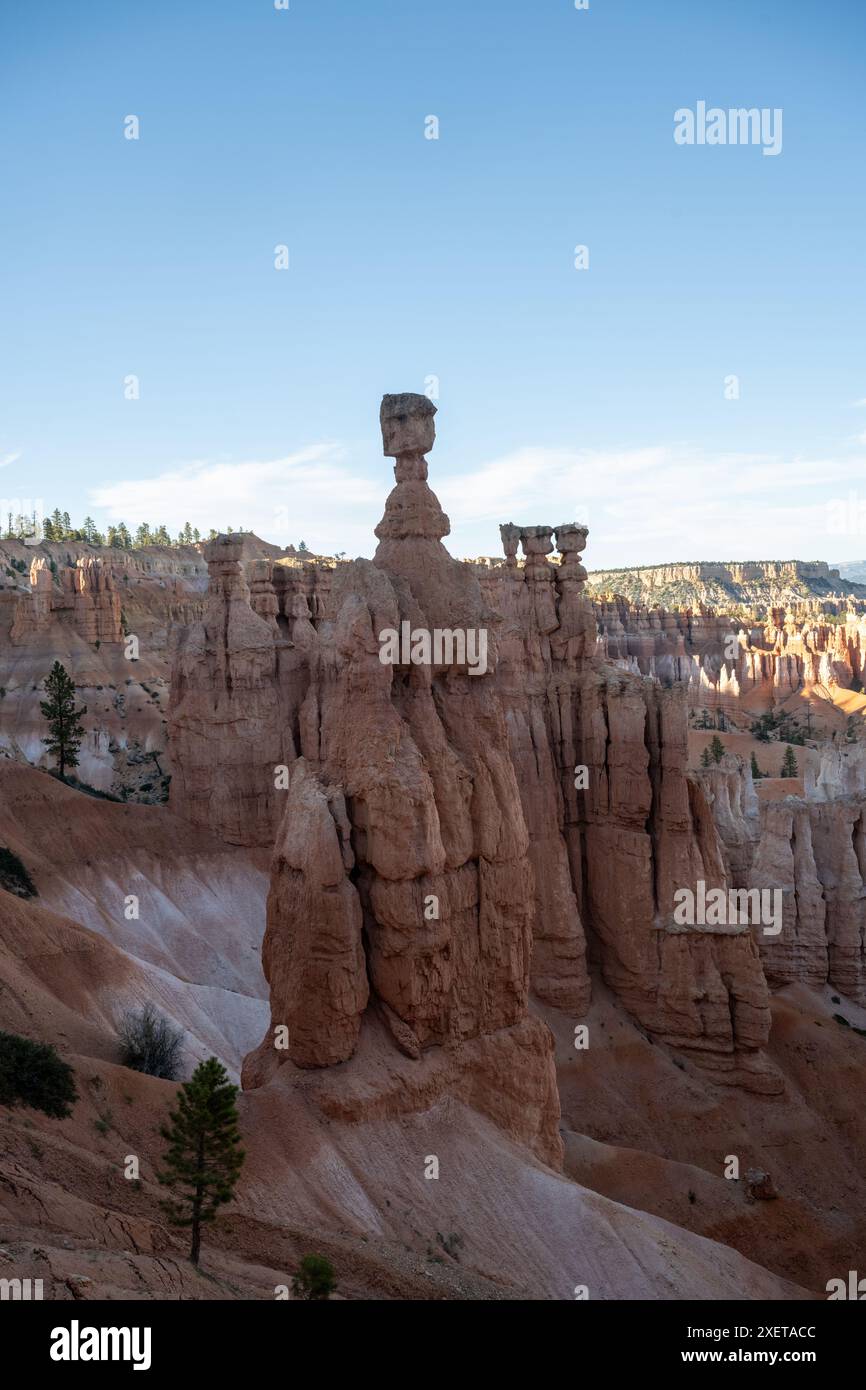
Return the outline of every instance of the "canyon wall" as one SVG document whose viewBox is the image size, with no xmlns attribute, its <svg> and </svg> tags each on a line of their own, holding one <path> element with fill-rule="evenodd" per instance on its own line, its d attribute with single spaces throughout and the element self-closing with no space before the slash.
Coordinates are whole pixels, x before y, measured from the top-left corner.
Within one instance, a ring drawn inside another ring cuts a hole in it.
<svg viewBox="0 0 866 1390">
<path fill-rule="evenodd" d="M 799 601 L 825 601 L 831 608 L 842 600 L 866 600 L 866 586 L 841 576 L 838 568 L 832 568 L 822 561 L 784 561 L 712 562 L 679 563 L 591 572 L 589 578 L 590 586 L 596 594 L 616 593 L 635 603 L 664 603 L 671 607 L 694 608 L 709 604 L 717 608 L 734 606 L 770 609 Z"/>
<path fill-rule="evenodd" d="M 821 687 L 861 690 L 866 666 L 866 616 L 852 610 L 840 621 L 831 622 L 818 603 L 773 611 L 766 620 L 708 609 L 701 611 L 647 608 L 620 598 L 599 598 L 594 601 L 601 650 L 617 665 L 668 684 L 676 682 L 687 686 L 692 703 L 724 704 L 733 710 L 742 698 L 758 694 L 762 708 L 771 708 L 795 693 Z"/>
<path fill-rule="evenodd" d="M 44 631 L 53 623 L 69 624 L 86 643 L 120 642 L 123 636 L 121 622 L 121 600 L 111 571 L 99 558 L 85 557 L 79 558 L 75 567 L 60 570 L 60 588 L 55 588 L 51 570 L 44 556 L 33 557 L 30 569 L 30 593 L 17 597 L 12 617 L 10 639 L 14 647 L 31 645 L 36 634 Z"/>
</svg>

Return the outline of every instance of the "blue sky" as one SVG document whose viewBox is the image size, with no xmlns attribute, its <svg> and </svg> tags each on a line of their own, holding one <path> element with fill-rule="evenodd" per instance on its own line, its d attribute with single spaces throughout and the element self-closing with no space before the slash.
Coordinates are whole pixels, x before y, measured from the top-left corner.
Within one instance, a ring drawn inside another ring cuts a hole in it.
<svg viewBox="0 0 866 1390">
<path fill-rule="evenodd" d="M 377 406 L 383 391 L 420 390 L 437 376 L 439 415 L 430 478 L 451 518 L 455 554 L 497 553 L 499 523 L 588 522 L 590 567 L 698 558 L 859 558 L 866 554 L 864 286 L 864 5 L 860 0 L 592 1 L 584 12 L 570 0 L 294 0 L 281 12 L 268 0 L 155 0 L 140 4 L 48 2 L 0 9 L 0 492 L 108 520 L 248 526 L 278 543 L 370 554 L 392 470 L 381 454 Z M 677 146 L 673 112 L 697 104 L 783 109 L 783 150 L 776 158 L 753 146 Z M 274 270 L 275 245 L 289 246 L 290 270 Z M 575 245 L 589 246 L 589 270 L 574 270 Z M 140 118 L 140 139 L 124 139 L 124 117 Z M 138 376 L 141 399 L 125 400 L 124 378 Z M 424 139 L 426 116 L 439 117 L 439 140 Z M 739 377 L 739 400 L 724 398 L 729 375 Z"/>
</svg>

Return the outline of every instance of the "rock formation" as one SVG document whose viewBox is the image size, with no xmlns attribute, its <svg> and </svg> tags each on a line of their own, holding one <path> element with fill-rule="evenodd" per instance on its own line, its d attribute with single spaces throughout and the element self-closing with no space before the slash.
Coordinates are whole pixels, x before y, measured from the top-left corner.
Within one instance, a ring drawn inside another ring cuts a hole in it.
<svg viewBox="0 0 866 1390">
<path fill-rule="evenodd" d="M 733 888 L 781 890 L 784 926 L 777 936 L 755 935 L 768 982 L 774 987 L 800 982 L 813 987 L 829 985 L 860 1004 L 866 1003 L 866 809 L 860 796 L 840 796 L 822 801 L 793 796 L 757 802 L 749 767 L 740 759 L 728 755 L 723 766 L 697 772 L 722 841 L 728 881 Z"/>
<path fill-rule="evenodd" d="M 729 869 L 702 783 L 687 775 L 685 696 L 612 666 L 597 647 L 595 613 L 584 593 L 585 526 L 503 526 L 504 565 L 475 565 L 454 561 L 441 542 L 450 525 L 427 481 L 426 453 L 433 443 L 435 407 L 424 396 L 385 396 L 380 413 L 385 453 L 395 458 L 395 484 L 378 527 L 376 558 L 328 568 L 293 563 L 252 570 L 252 599 L 240 571 L 237 541 L 224 536 L 207 549 L 210 583 L 205 617 L 179 644 L 172 695 L 173 808 L 240 844 L 275 846 L 265 957 L 271 989 L 272 1028 L 246 1066 L 246 1085 L 261 1085 L 285 1062 L 316 1069 L 351 1058 L 367 1017 L 379 1019 L 400 1055 L 415 1060 L 520 1029 L 541 1092 L 550 1043 L 528 1012 L 529 991 L 578 1020 L 589 1002 L 587 932 L 606 980 L 643 1026 L 727 1082 L 771 1092 L 781 1084 L 762 1059 L 769 1028 L 768 991 L 757 947 L 749 926 L 676 925 L 672 910 L 678 889 L 727 888 Z M 450 656 L 432 645 L 409 650 L 404 642 L 449 638 Z M 466 652 L 483 637 L 486 661 L 473 666 Z M 297 820 L 310 820 L 310 844 L 298 840 Z M 538 1123 L 546 1134 L 556 1125 L 549 1108 Z M 289 1045 L 274 1046 L 281 1027 Z"/>
<path fill-rule="evenodd" d="M 55 589 L 51 571 L 44 556 L 40 555 L 33 558 L 30 569 L 31 593 L 20 596 L 12 622 L 10 637 L 13 645 L 20 646 L 30 643 L 36 633 L 45 631 L 53 621 L 71 625 L 79 636 L 88 643 L 120 642 L 123 636 L 121 620 L 121 601 L 111 571 L 97 557 L 81 557 L 74 568 L 60 569 L 60 590 Z"/>
<path fill-rule="evenodd" d="M 825 600 L 854 598 L 866 601 L 866 586 L 841 576 L 839 570 L 821 561 L 791 561 L 721 562 L 699 562 L 591 572 L 590 581 L 594 593 L 617 593 L 635 603 L 662 603 L 686 609 L 708 604 L 718 608 L 729 605 L 762 606 L 766 613 L 774 606 L 810 599 Z"/>
<path fill-rule="evenodd" d="M 777 608 L 760 618 L 758 608 L 748 612 L 722 608 L 678 609 L 648 608 L 619 597 L 593 599 L 602 652 L 616 665 L 667 684 L 684 683 L 693 704 L 736 711 L 742 700 L 757 697 L 762 708 L 771 708 L 800 692 L 862 689 L 866 673 L 866 606 L 860 599 L 844 603 L 799 603 L 789 608 Z"/>
<path fill-rule="evenodd" d="M 433 445 L 433 409 L 426 397 L 385 397 L 381 414 L 385 451 L 395 457 L 395 486 L 387 501 L 375 559 L 341 566 L 334 578 L 327 618 L 315 630 L 297 594 L 290 649 L 305 666 L 309 683 L 297 716 L 300 756 L 291 769 L 273 865 L 263 960 L 271 989 L 272 1027 L 244 1070 L 245 1085 L 260 1085 L 286 1059 L 302 1067 L 323 1067 L 353 1056 L 367 998 L 400 1055 L 417 1061 L 429 1052 L 461 1092 L 477 1090 L 477 1067 L 504 1069 L 496 1111 L 550 1162 L 558 1163 L 556 1095 L 549 1034 L 527 1011 L 533 908 L 533 880 L 528 837 L 511 757 L 504 711 L 493 685 L 495 619 L 471 570 L 451 558 L 440 542 L 450 527 L 427 483 L 424 450 Z M 384 661 L 385 635 L 407 624 L 415 634 L 471 629 L 488 637 L 486 672 L 474 675 L 465 660 Z M 281 1024 L 288 1032 L 288 1048 L 274 1046 Z M 524 1092 L 536 1099 L 529 1109 L 515 1098 Z"/>
<path fill-rule="evenodd" d="M 173 669 L 169 717 L 175 769 L 171 790 L 171 807 L 195 824 L 211 828 L 233 844 L 273 844 L 281 807 L 275 785 L 278 766 L 285 766 L 296 757 L 291 727 L 285 720 L 278 696 L 278 650 L 273 621 L 260 616 L 250 607 L 250 593 L 240 563 L 241 537 L 221 536 L 204 547 L 210 581 L 203 619 L 181 633 Z"/>
</svg>

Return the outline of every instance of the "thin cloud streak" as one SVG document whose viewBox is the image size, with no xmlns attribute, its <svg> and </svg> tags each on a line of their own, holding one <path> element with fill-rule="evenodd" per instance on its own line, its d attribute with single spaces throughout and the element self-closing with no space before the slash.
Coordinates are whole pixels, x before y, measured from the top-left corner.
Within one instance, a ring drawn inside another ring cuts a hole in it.
<svg viewBox="0 0 866 1390">
<path fill-rule="evenodd" d="M 852 514 L 864 473 L 863 454 L 816 459 L 744 451 L 709 453 L 679 443 L 619 451 L 524 446 L 462 474 L 438 472 L 433 462 L 431 482 L 452 522 L 448 548 L 457 556 L 500 554 L 499 523 L 548 524 L 579 520 L 591 528 L 585 561 L 590 569 L 700 557 L 707 559 L 834 558 L 843 539 L 828 522 L 831 503 L 845 503 Z M 311 550 L 372 555 L 376 542 L 372 531 L 382 514 L 390 482 L 358 472 L 339 443 L 326 440 L 273 460 L 201 460 L 183 464 L 154 476 L 103 485 L 90 492 L 91 503 L 104 521 L 163 523 L 175 534 L 188 520 L 205 535 L 210 528 L 243 527 L 282 546 L 304 539 Z"/>
</svg>

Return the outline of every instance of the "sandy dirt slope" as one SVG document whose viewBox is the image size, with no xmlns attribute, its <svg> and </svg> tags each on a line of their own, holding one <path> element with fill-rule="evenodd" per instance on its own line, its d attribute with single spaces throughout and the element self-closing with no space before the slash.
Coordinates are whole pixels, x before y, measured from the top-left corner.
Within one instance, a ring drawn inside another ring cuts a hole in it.
<svg viewBox="0 0 866 1390">
<path fill-rule="evenodd" d="M 45 1279 L 47 1297 L 272 1298 L 306 1251 L 320 1251 L 333 1259 L 345 1297 L 573 1299 L 580 1284 L 595 1298 L 773 1298 L 806 1296 L 795 1270 L 781 1277 L 687 1226 L 688 1211 L 649 1209 L 646 1193 L 668 1135 L 695 1128 L 695 1113 L 716 1113 L 727 1136 L 734 1121 L 721 1113 L 734 1099 L 667 1067 L 687 1088 L 658 1090 L 659 1061 L 641 1065 L 641 1054 L 658 1053 L 622 1015 L 622 1051 L 594 1055 L 592 1085 L 575 1088 L 565 1058 L 560 1069 L 570 1128 L 605 1143 L 646 1149 L 647 1176 L 607 1195 L 597 1164 L 586 1162 L 580 1183 L 551 1170 L 447 1088 L 410 1081 L 421 1064 L 400 1057 L 375 1018 L 365 1019 L 360 1050 L 351 1062 L 320 1072 L 301 1072 L 287 1061 L 269 1084 L 240 1097 L 240 1113 L 247 1160 L 233 1207 L 207 1241 L 203 1270 L 196 1274 L 183 1260 L 184 1240 L 164 1224 L 155 1172 L 164 1145 L 159 1133 L 177 1088 L 117 1065 L 116 1024 L 124 1008 L 151 996 L 191 1033 L 191 1057 L 212 1051 L 229 1064 L 260 1040 L 267 1022 L 255 948 L 263 923 L 265 877 L 255 859 L 182 824 L 161 808 L 120 806 L 72 792 L 38 771 L 8 764 L 0 768 L 0 838 L 28 865 L 40 897 L 23 900 L 0 889 L 0 1027 L 53 1042 L 74 1066 L 80 1098 L 70 1119 L 57 1121 L 23 1109 L 0 1113 L 0 1275 Z M 135 871 L 142 873 L 141 920 L 127 922 L 115 907 Z M 676 1160 L 708 1167 L 711 1148 L 700 1147 Z M 140 1159 L 140 1188 L 123 1175 L 130 1154 Z M 571 1021 L 552 1013 L 566 1049 Z M 439 1179 L 423 1176 L 431 1155 L 439 1161 Z M 435 1078 L 438 1061 L 428 1053 L 423 1064 Z M 717 1203 L 717 1225 L 731 1214 Z"/>
<path fill-rule="evenodd" d="M 24 905 L 40 919 L 52 914 L 66 923 L 67 936 L 75 928 L 114 946 L 113 960 L 126 966 L 125 985 L 93 976 L 91 1008 L 99 1008 L 115 1027 L 126 1010 L 150 999 L 188 1033 L 187 1064 L 214 1051 L 238 1075 L 243 1056 L 260 1040 L 269 1015 L 260 961 L 268 878 L 265 869 L 267 856 L 226 846 L 205 832 L 192 829 L 161 807 L 128 806 L 99 800 L 64 786 L 47 774 L 7 761 L 0 762 L 0 841 L 24 862 L 38 890 L 38 897 Z M 5 894 L 0 921 L 12 920 L 23 904 Z M 127 917 L 132 896 L 138 899 L 138 917 Z"/>
<path fill-rule="evenodd" d="M 292 1087 L 277 1083 L 241 1100 L 242 1128 L 248 1156 L 236 1201 L 224 1221 L 206 1236 L 202 1271 L 198 1275 L 183 1261 L 184 1237 L 164 1226 L 154 1172 L 162 1145 L 155 1132 L 173 1098 L 174 1086 L 74 1055 L 81 1098 L 71 1119 L 60 1122 L 22 1111 L 0 1112 L 0 1274 L 44 1279 L 46 1298 L 273 1298 L 275 1287 L 288 1282 L 300 1256 L 312 1250 L 329 1255 L 346 1297 L 574 1299 L 576 1284 L 586 1284 L 591 1298 L 770 1298 L 806 1296 L 733 1252 L 662 1221 L 593 1194 L 538 1164 L 468 1107 L 446 1100 L 427 1113 L 375 1124 L 331 1124 Z M 130 1154 L 141 1160 L 141 1187 L 125 1179 L 123 1170 Z M 424 1160 L 432 1152 L 440 1158 L 440 1180 L 424 1180 Z"/>
<path fill-rule="evenodd" d="M 712 1086 L 685 1061 L 637 1030 L 603 985 L 596 982 L 589 1021 L 590 1047 L 576 1052 L 567 1022 L 548 1009 L 543 1014 L 557 1036 L 558 1075 L 565 1131 L 565 1172 L 599 1192 L 730 1245 L 759 1264 L 822 1294 L 828 1280 L 862 1266 L 866 1247 L 866 1179 L 860 1158 L 866 1145 L 866 1039 L 852 1030 L 866 1027 L 866 1011 L 828 991 L 814 992 L 800 985 L 787 987 L 772 997 L 773 1025 L 768 1054 L 786 1082 L 783 1096 L 761 1097 Z M 727 1155 L 739 1156 L 741 1177 L 750 1166 L 770 1172 L 779 1194 L 777 1201 L 748 1202 L 744 1184 L 723 1177 Z M 848 1019 L 850 1027 L 836 1021 L 835 1014 Z"/>
</svg>

